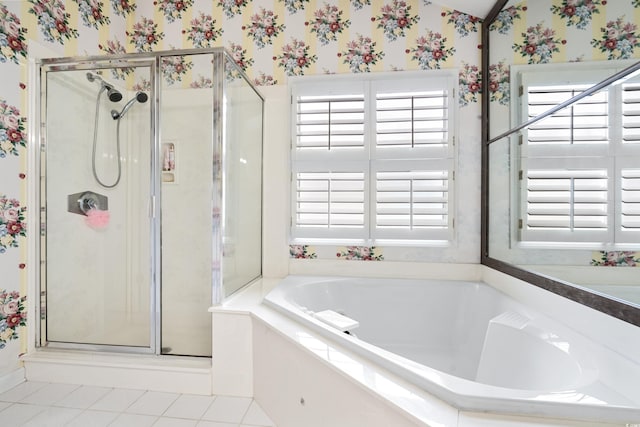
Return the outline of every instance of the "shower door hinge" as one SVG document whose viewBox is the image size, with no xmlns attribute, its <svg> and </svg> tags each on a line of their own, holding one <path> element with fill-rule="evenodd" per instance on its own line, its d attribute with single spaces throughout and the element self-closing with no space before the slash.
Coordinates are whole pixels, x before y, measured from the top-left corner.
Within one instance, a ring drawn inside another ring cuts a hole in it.
<svg viewBox="0 0 640 427">
<path fill-rule="evenodd" d="M 523 228 L 523 221 L 522 219 L 518 219 L 518 228 L 521 229 Z"/>
<path fill-rule="evenodd" d="M 521 180 L 523 179 L 523 172 L 521 169 L 518 173 L 518 179 Z"/>
</svg>

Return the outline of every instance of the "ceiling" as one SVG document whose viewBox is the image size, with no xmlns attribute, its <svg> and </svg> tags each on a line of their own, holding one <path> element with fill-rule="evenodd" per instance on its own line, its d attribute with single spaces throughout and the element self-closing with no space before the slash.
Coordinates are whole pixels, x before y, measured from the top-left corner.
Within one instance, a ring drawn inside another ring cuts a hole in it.
<svg viewBox="0 0 640 427">
<path fill-rule="evenodd" d="M 480 18 L 485 18 L 493 6 L 496 2 L 496 0 L 433 0 L 433 3 L 438 4 L 447 8 L 460 11 Z"/>
</svg>

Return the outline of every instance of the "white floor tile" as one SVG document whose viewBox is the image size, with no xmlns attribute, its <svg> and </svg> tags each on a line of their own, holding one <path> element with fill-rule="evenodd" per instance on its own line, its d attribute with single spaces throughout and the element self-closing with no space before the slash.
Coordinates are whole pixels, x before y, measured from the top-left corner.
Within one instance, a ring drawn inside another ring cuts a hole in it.
<svg viewBox="0 0 640 427">
<path fill-rule="evenodd" d="M 0 395 L 0 401 L 11 402 L 18 402 L 30 395 L 49 384 L 45 382 L 24 382 L 5 392 Z"/>
<path fill-rule="evenodd" d="M 56 403 L 55 406 L 84 409 L 88 408 L 112 390 L 110 388 L 86 386 L 81 386 L 73 391 L 64 398 Z"/>
<path fill-rule="evenodd" d="M 119 389 L 114 389 L 106 394 L 105 396 L 89 407 L 89 409 L 98 410 L 120 412 L 124 411 L 145 393 L 145 392 L 141 390 Z"/>
<path fill-rule="evenodd" d="M 68 427 L 105 427 L 109 425 L 120 413 L 115 412 L 101 411 L 90 410 L 86 410 L 67 424 Z"/>
<path fill-rule="evenodd" d="M 242 421 L 243 424 L 247 424 L 252 426 L 269 427 L 273 427 L 274 425 L 270 419 L 262 409 L 257 402 L 253 401 L 250 406 Z"/>
<path fill-rule="evenodd" d="M 83 411 L 79 409 L 67 408 L 49 407 L 24 424 L 25 427 L 51 427 L 64 426 L 71 420 L 79 415 Z"/>
<path fill-rule="evenodd" d="M 3 410 L 0 414 L 0 418 L 2 421 L 2 425 L 13 426 L 20 426 L 37 415 L 48 408 L 42 406 L 27 404 L 16 403 Z"/>
<path fill-rule="evenodd" d="M 152 427 L 196 427 L 197 423 L 197 420 L 192 420 L 164 417 L 160 417 Z"/>
<path fill-rule="evenodd" d="M 249 398 L 217 396 L 202 418 L 205 420 L 232 423 L 240 423 L 253 399 Z"/>
<path fill-rule="evenodd" d="M 162 416 L 168 417 L 200 420 L 214 400 L 214 397 L 210 396 L 186 395 L 180 395 L 167 410 Z"/>
<path fill-rule="evenodd" d="M 130 406 L 124 412 L 147 415 L 162 415 L 179 396 L 179 394 L 173 393 L 158 392 L 148 391 L 138 399 Z"/>
<path fill-rule="evenodd" d="M 77 385 L 65 384 L 48 384 L 33 393 L 20 400 L 21 403 L 26 403 L 38 405 L 51 405 L 61 400 L 80 386 Z"/>
<path fill-rule="evenodd" d="M 13 403 L 9 402 L 4 402 L 0 401 L 0 412 L 4 409 L 11 405 Z"/>
<path fill-rule="evenodd" d="M 196 426 L 197 427 L 237 427 L 239 426 L 235 423 L 222 423 L 210 421 L 206 421 L 202 420 L 204 421 L 199 421 Z"/>
<path fill-rule="evenodd" d="M 119 414 L 117 418 L 108 426 L 110 427 L 150 427 L 157 421 L 158 417 L 146 415 L 130 414 L 122 413 L 124 414 Z"/>
</svg>

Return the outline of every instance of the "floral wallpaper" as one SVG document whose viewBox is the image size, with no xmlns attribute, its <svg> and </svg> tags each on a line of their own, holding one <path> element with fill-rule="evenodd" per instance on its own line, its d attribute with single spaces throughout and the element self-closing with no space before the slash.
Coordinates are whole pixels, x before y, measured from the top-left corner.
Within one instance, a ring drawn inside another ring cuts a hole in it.
<svg viewBox="0 0 640 427">
<path fill-rule="evenodd" d="M 499 52 L 500 59 L 492 53 L 488 83 L 492 102 L 508 105 L 509 99 L 509 79 L 508 64 L 538 64 L 585 61 L 618 60 L 636 58 L 640 58 L 640 36 L 637 15 L 640 4 L 637 0 L 539 0 L 534 3 L 524 1 L 501 11 L 496 20 L 491 27 L 493 52 Z"/>
<path fill-rule="evenodd" d="M 630 267 L 636 267 L 640 265 L 640 252 L 632 251 L 594 251 L 592 255 L 591 265 L 596 266 Z"/>
</svg>

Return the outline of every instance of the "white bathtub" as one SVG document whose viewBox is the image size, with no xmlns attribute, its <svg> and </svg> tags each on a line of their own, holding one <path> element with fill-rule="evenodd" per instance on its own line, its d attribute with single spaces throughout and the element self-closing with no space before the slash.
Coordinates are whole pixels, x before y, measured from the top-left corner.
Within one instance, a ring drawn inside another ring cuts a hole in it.
<svg viewBox="0 0 640 427">
<path fill-rule="evenodd" d="M 629 423 L 640 423 L 639 369 L 636 361 L 631 361 L 588 340 L 581 335 L 534 311 L 483 283 L 478 282 L 288 276 L 264 298 L 265 304 L 293 318 L 324 336 L 462 410 L 489 411 Z M 354 328 L 349 325 L 351 320 L 360 324 Z M 628 374 L 621 379 L 620 371 Z"/>
</svg>

